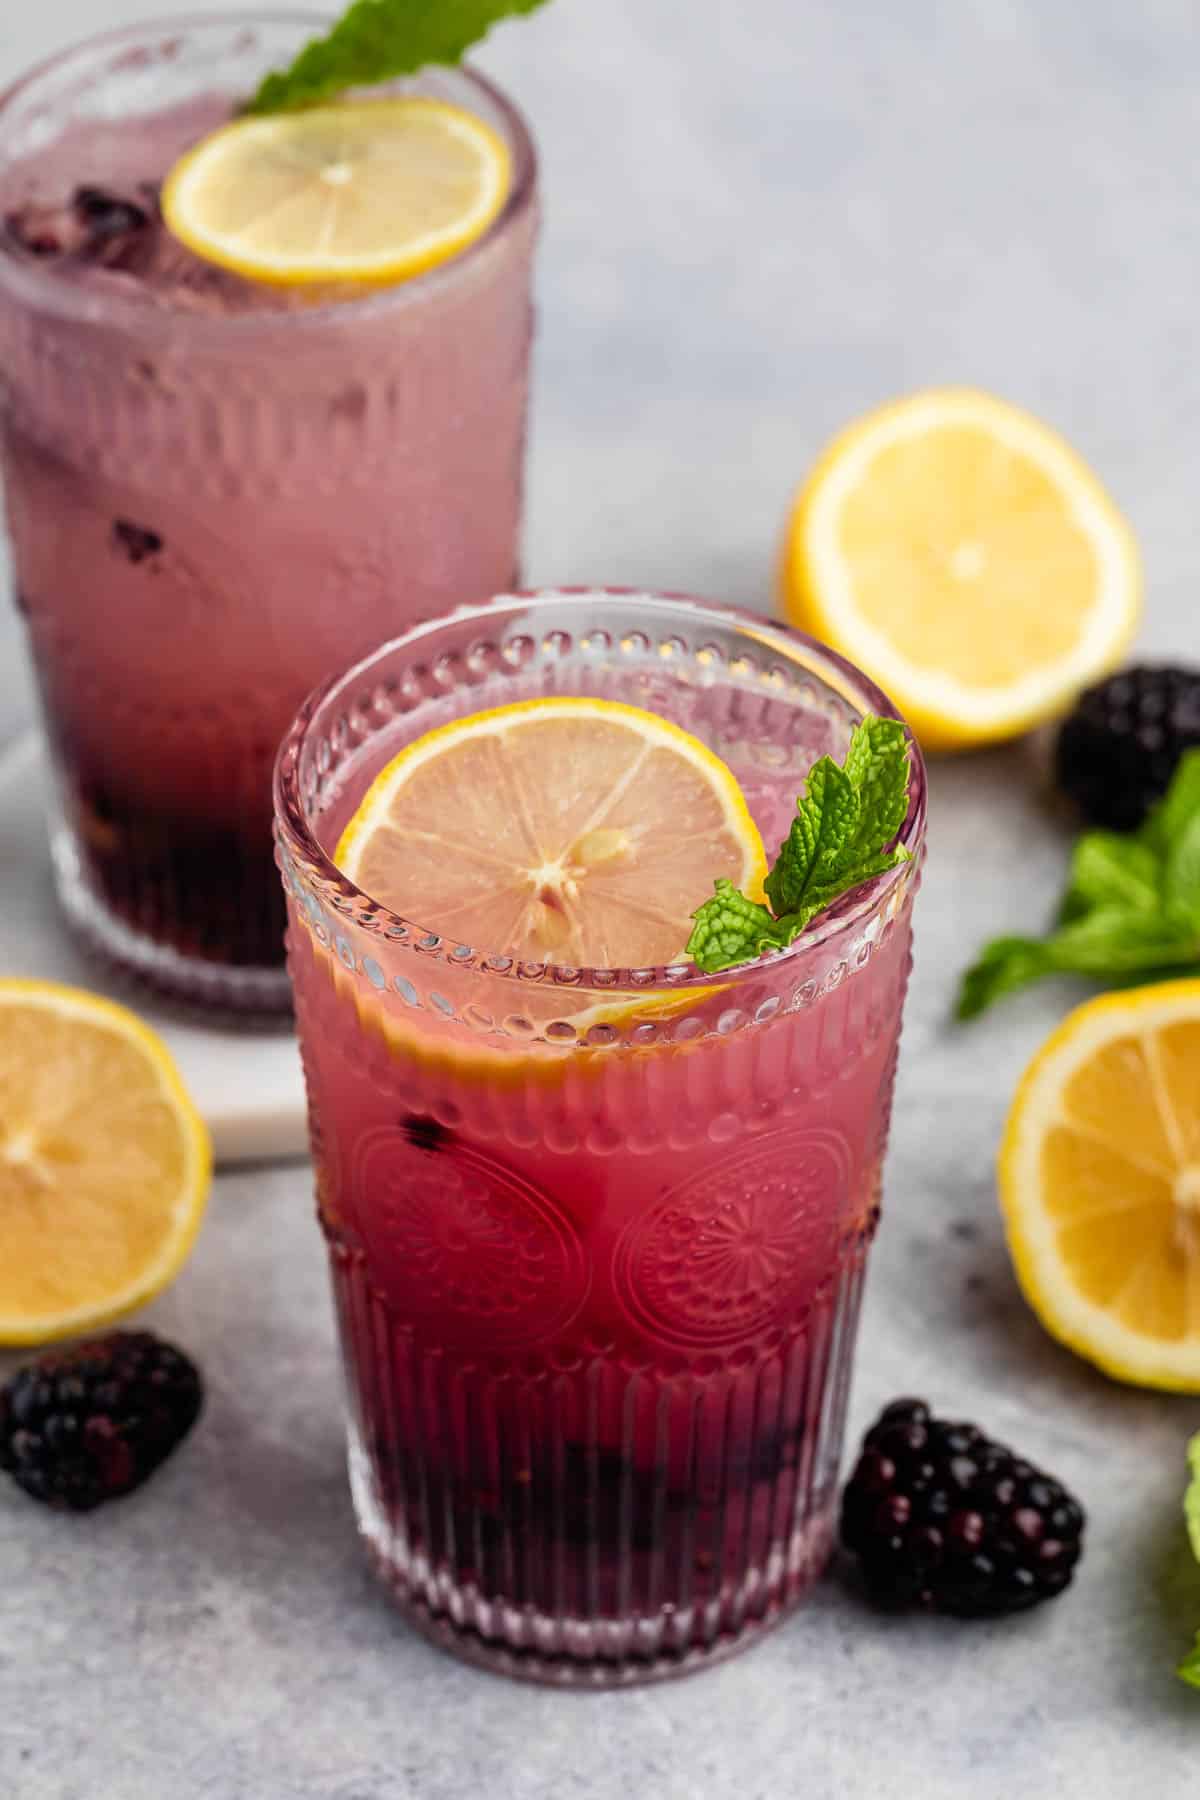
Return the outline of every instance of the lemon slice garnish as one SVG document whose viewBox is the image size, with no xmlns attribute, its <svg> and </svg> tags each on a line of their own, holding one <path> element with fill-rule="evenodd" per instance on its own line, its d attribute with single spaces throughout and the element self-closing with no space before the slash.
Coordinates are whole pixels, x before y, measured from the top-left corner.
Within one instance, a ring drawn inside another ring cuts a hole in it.
<svg viewBox="0 0 1200 1800">
<path fill-rule="evenodd" d="M 692 734 L 636 707 L 599 699 L 555 697 L 518 703 L 455 721 L 422 737 L 398 754 L 374 781 L 341 839 L 335 861 L 373 900 L 476 948 L 579 967 L 654 967 L 682 959 L 694 911 L 724 876 L 758 899 L 767 868 L 763 845 L 736 779 L 725 764 Z"/>
<path fill-rule="evenodd" d="M 169 230 L 196 254 L 252 280 L 279 285 L 348 283 L 380 287 L 410 278 L 461 252 L 485 232 L 504 206 L 511 184 L 511 155 L 499 135 L 474 114 L 437 99 L 415 96 L 329 105 L 280 115 L 240 119 L 206 138 L 175 165 L 163 189 L 162 208 Z"/>
</svg>

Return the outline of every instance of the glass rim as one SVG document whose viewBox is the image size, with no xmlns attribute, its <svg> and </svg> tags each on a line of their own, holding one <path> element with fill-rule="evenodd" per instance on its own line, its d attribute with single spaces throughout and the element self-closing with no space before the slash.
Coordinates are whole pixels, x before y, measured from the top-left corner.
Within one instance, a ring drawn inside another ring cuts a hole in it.
<svg viewBox="0 0 1200 1800">
<path fill-rule="evenodd" d="M 927 779 L 923 756 L 914 732 L 884 692 L 846 658 L 798 629 L 747 609 L 662 590 L 600 587 L 519 589 L 418 623 L 314 688 L 302 704 L 278 749 L 273 776 L 275 830 L 280 851 L 301 859 L 307 873 L 326 892 L 335 911 L 380 934 L 393 950 L 450 963 L 458 971 L 527 984 L 534 982 L 614 994 L 643 994 L 650 988 L 682 992 L 710 986 L 715 978 L 687 961 L 647 968 L 576 966 L 519 959 L 454 941 L 435 928 L 384 907 L 343 874 L 317 839 L 305 815 L 300 780 L 301 757 L 315 719 L 330 699 L 363 683 L 380 663 L 399 652 L 433 641 L 450 625 L 495 621 L 532 604 L 559 604 L 568 612 L 596 599 L 659 604 L 731 627 L 784 656 L 805 653 L 805 672 L 840 693 L 823 675 L 822 665 L 849 683 L 857 710 L 898 718 L 907 731 L 910 755 L 910 805 L 896 842 L 910 851 L 910 859 L 868 885 L 859 897 L 835 904 L 784 950 L 764 955 L 719 972 L 722 987 L 733 987 L 799 963 L 805 956 L 862 927 L 919 868 L 925 835 Z"/>
<path fill-rule="evenodd" d="M 533 136 L 520 111 L 504 92 L 466 62 L 450 68 L 432 64 L 414 73 L 414 79 L 437 71 L 462 80 L 500 112 L 512 142 L 514 179 L 503 208 L 485 232 L 459 252 L 422 274 L 359 298 L 337 300 L 290 311 L 275 309 L 223 314 L 185 313 L 119 293 L 98 293 L 59 278 L 51 269 L 0 249 L 0 287 L 7 287 L 25 305 L 69 321 L 126 329 L 138 335 L 179 336 L 211 344 L 232 344 L 286 328 L 288 335 L 322 329 L 337 321 L 367 321 L 415 306 L 451 283 L 529 211 L 538 182 L 538 158 Z M 247 7 L 227 13 L 197 11 L 178 17 L 155 17 L 91 34 L 38 61 L 13 81 L 0 88 L 0 126 L 11 108 L 46 78 L 108 50 L 141 45 L 149 37 L 175 38 L 203 28 L 237 29 L 291 24 L 319 29 L 332 24 L 334 15 L 322 11 Z"/>
</svg>

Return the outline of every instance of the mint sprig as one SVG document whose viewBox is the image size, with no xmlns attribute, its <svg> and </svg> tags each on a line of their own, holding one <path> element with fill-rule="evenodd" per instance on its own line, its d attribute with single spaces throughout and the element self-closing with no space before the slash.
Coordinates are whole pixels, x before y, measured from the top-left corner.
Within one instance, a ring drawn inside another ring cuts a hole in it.
<svg viewBox="0 0 1200 1800">
<path fill-rule="evenodd" d="M 453 65 L 501 19 L 533 12 L 547 0 L 356 0 L 325 36 L 309 43 L 286 70 L 268 74 L 245 110 L 251 113 L 272 113 L 318 103 L 354 87 L 370 86 L 405 76 L 432 64 Z"/>
<path fill-rule="evenodd" d="M 1200 1435 L 1193 1437 L 1188 1447 L 1188 1459 L 1190 1478 L 1184 1497 L 1184 1513 L 1190 1543 L 1196 1558 L 1200 1562 Z M 1195 1646 L 1178 1668 L 1179 1677 L 1193 1687 L 1200 1688 L 1200 1631 Z"/>
<path fill-rule="evenodd" d="M 989 943 L 963 978 L 957 1008 L 960 1019 L 974 1018 L 1000 997 L 1054 974 L 1082 975 L 1114 985 L 1144 981 L 1195 969 L 1200 962 L 1200 750 L 1191 750 L 1180 761 L 1167 794 L 1138 832 L 1089 831 L 1077 839 L 1056 928 L 1043 938 L 1004 936 Z"/>
<path fill-rule="evenodd" d="M 1200 1563 L 1200 1433 L 1190 1440 L 1187 1451 L 1190 1479 L 1184 1496 L 1184 1513 L 1190 1545 L 1196 1558 Z"/>
<path fill-rule="evenodd" d="M 755 958 L 766 951 L 787 948 L 815 917 L 839 898 L 909 859 L 909 851 L 893 844 L 908 811 L 909 749 L 905 729 L 899 721 L 868 715 L 856 727 L 843 765 L 824 755 L 811 768 L 788 835 L 763 886 L 769 905 L 749 899 L 728 880 L 717 880 L 714 895 L 697 910 L 686 952 L 702 972 L 712 973 Z"/>
</svg>

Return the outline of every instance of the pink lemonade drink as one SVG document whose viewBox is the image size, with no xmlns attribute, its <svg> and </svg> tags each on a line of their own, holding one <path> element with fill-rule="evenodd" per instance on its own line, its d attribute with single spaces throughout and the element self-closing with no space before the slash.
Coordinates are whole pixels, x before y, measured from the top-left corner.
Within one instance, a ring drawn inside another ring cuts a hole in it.
<svg viewBox="0 0 1200 1800">
<path fill-rule="evenodd" d="M 70 921 L 95 946 L 173 993 L 229 1008 L 285 1008 L 290 998 L 282 962 L 283 908 L 270 840 L 270 768 L 278 743 L 304 695 L 319 681 L 422 616 L 511 584 L 517 561 L 536 210 L 534 152 L 521 122 L 500 95 L 469 74 L 440 70 L 402 87 L 453 101 L 485 120 L 508 142 L 514 172 L 507 206 L 489 230 L 456 258 L 402 285 L 370 295 L 256 284 L 197 259 L 166 232 L 158 189 L 177 157 L 225 120 L 267 69 L 285 64 L 324 21 L 284 14 L 217 18 L 128 29 L 71 52 L 18 84 L 0 103 L 0 443 L 19 606 L 27 625 L 61 797 L 52 832 L 58 887 Z"/>
<path fill-rule="evenodd" d="M 882 694 L 835 655 L 766 620 L 684 599 L 600 592 L 511 597 L 413 630 L 314 696 L 284 743 L 276 775 L 277 837 L 289 912 L 289 954 L 308 1084 L 320 1222 L 328 1243 L 349 1395 L 349 1463 L 357 1519 L 376 1565 L 415 1624 L 464 1656 L 539 1680 L 607 1685 L 677 1671 L 738 1647 L 791 1608 L 821 1571 L 832 1542 L 838 1465 L 863 1272 L 875 1228 L 923 832 L 924 781 L 915 744 L 905 841 L 915 860 L 839 904 L 788 951 L 713 977 L 684 964 L 639 970 L 530 964 L 383 909 L 341 875 L 330 853 L 374 776 L 405 744 L 452 719 L 545 694 L 601 696 L 652 711 L 701 738 L 736 774 L 770 851 L 781 841 L 814 757 L 842 753 L 862 713 L 891 711 Z"/>
</svg>

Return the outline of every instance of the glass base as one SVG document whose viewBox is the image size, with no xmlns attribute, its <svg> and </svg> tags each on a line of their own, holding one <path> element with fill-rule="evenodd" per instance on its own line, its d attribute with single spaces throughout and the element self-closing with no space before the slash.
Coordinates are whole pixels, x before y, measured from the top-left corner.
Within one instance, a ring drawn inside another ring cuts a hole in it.
<svg viewBox="0 0 1200 1800">
<path fill-rule="evenodd" d="M 836 1492 L 781 1544 L 775 1544 L 765 1566 L 749 1570 L 711 1599 L 689 1605 L 666 1605 L 621 1616 L 585 1617 L 508 1604 L 408 1548 L 389 1522 L 376 1490 L 367 1453 L 351 1423 L 348 1462 L 355 1514 L 372 1566 L 409 1624 L 428 1640 L 462 1660 L 503 1675 L 541 1685 L 602 1689 L 645 1684 L 692 1674 L 743 1651 L 792 1614 L 824 1570 L 834 1546 Z"/>
<path fill-rule="evenodd" d="M 168 999 L 211 1012 L 236 1015 L 240 1022 L 251 1023 L 256 1016 L 277 1019 L 291 1012 L 292 991 L 285 967 L 236 967 L 188 957 L 127 925 L 105 902 L 88 879 L 81 857 L 69 829 L 60 825 L 51 832 L 51 850 L 57 896 L 70 928 L 86 947 L 125 974 Z"/>
</svg>

